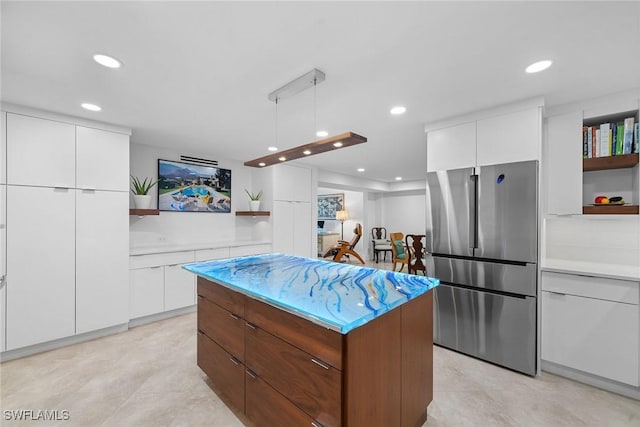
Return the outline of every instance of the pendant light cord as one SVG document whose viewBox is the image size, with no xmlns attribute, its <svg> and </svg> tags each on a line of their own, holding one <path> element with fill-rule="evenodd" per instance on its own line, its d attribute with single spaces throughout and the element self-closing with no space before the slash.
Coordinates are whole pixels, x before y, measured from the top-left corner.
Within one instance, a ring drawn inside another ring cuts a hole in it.
<svg viewBox="0 0 640 427">
<path fill-rule="evenodd" d="M 314 76 L 314 131 L 313 129 L 314 134 L 313 137 L 315 138 L 317 130 L 317 80 Z"/>
</svg>

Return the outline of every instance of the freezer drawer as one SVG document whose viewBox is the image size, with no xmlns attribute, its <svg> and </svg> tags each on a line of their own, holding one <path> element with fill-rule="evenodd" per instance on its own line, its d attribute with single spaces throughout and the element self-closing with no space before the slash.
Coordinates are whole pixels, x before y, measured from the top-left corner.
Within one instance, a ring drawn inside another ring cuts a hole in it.
<svg viewBox="0 0 640 427">
<path fill-rule="evenodd" d="M 529 263 L 521 265 L 446 257 L 434 255 L 434 272 L 433 276 L 439 278 L 443 282 L 481 288 L 493 291 L 532 296 L 537 296 L 537 265 Z"/>
<path fill-rule="evenodd" d="M 440 284 L 442 285 L 434 289 L 434 343 L 518 371 L 531 375 L 536 374 L 536 297 L 512 297 Z"/>
</svg>

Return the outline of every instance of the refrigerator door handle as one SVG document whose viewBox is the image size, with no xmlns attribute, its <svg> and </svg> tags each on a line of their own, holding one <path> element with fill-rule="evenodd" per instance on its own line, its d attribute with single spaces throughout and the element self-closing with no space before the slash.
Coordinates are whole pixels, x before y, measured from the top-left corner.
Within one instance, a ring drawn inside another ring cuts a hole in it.
<svg viewBox="0 0 640 427">
<path fill-rule="evenodd" d="M 477 224 L 477 182 L 478 176 L 474 174 L 469 176 L 469 189 L 468 193 L 469 207 L 469 248 L 473 249 L 477 248 L 477 234 L 476 230 Z"/>
</svg>

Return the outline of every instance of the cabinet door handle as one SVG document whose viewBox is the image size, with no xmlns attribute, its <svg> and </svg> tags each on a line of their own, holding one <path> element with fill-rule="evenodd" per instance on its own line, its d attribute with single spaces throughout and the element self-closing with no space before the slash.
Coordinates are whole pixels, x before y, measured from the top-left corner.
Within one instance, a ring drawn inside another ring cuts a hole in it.
<svg viewBox="0 0 640 427">
<path fill-rule="evenodd" d="M 239 316 L 233 313 L 230 313 L 230 317 L 235 320 L 239 320 L 240 318 Z"/>
<path fill-rule="evenodd" d="M 246 374 L 249 375 L 252 379 L 256 379 L 257 377 L 257 376 L 254 372 L 249 369 L 246 369 Z"/>
<path fill-rule="evenodd" d="M 553 291 L 546 291 L 552 294 L 563 296 L 566 296 L 566 294 L 564 293 Z"/>
<path fill-rule="evenodd" d="M 316 421 L 312 421 L 311 424 L 314 427 L 324 427 L 324 426 Z"/>
<path fill-rule="evenodd" d="M 250 322 L 246 322 L 245 325 L 250 328 L 255 330 L 256 328 L 257 330 L 257 327 L 251 323 Z"/>
<path fill-rule="evenodd" d="M 198 330 L 198 335 L 204 336 L 204 333 L 202 331 Z"/>
<path fill-rule="evenodd" d="M 330 366 L 314 358 L 312 358 L 311 361 L 319 366 L 320 366 L 325 369 L 330 369 Z"/>
<path fill-rule="evenodd" d="M 5 287 L 6 281 L 6 275 L 2 275 L 0 278 L 0 290 Z"/>
<path fill-rule="evenodd" d="M 235 365 L 238 366 L 240 363 L 240 361 L 234 357 L 230 357 L 230 361 Z"/>
<path fill-rule="evenodd" d="M 204 300 L 205 298 L 203 296 L 199 295 L 198 296 L 198 300 Z"/>
</svg>

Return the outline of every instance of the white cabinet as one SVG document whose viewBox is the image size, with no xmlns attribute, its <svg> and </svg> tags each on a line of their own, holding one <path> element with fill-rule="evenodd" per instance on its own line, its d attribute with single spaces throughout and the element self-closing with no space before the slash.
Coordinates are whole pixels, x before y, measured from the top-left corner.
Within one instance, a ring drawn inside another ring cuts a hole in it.
<svg viewBox="0 0 640 427">
<path fill-rule="evenodd" d="M 162 312 L 164 309 L 164 273 L 162 265 L 153 267 L 138 269 L 130 271 L 130 310 L 129 317 L 132 319 Z"/>
<path fill-rule="evenodd" d="M 274 176 L 274 200 L 298 201 L 305 202 L 311 202 L 311 190 L 312 184 L 311 169 L 288 165 L 276 165 L 273 170 Z"/>
<path fill-rule="evenodd" d="M 7 184 L 75 188 L 75 126 L 71 124 L 20 115 L 7 112 Z"/>
<path fill-rule="evenodd" d="M 184 307 L 195 305 L 195 276 L 192 272 L 182 269 L 180 264 L 173 264 L 164 267 L 164 310 L 166 311 Z"/>
<path fill-rule="evenodd" d="M 550 117 L 547 120 L 546 156 L 545 163 L 547 214 L 565 215 L 572 214 L 578 215 L 582 213 L 582 112 L 578 111 Z"/>
<path fill-rule="evenodd" d="M 6 185 L 0 183 L 0 352 L 5 350 L 5 339 L 6 293 L 5 279 L 6 277 L 6 199 Z"/>
<path fill-rule="evenodd" d="M 262 254 L 271 252 L 271 244 L 261 244 L 259 245 L 249 245 L 233 247 L 229 248 L 230 257 L 236 257 Z"/>
<path fill-rule="evenodd" d="M 76 126 L 76 137 L 77 187 L 83 189 L 98 189 L 129 192 L 129 135 L 78 126 Z"/>
<path fill-rule="evenodd" d="M 312 244 L 312 235 L 309 229 L 312 219 L 311 204 L 302 202 L 275 201 L 273 211 L 273 248 L 274 252 L 309 257 L 313 257 L 314 248 Z"/>
<path fill-rule="evenodd" d="M 541 123 L 541 113 L 537 107 L 525 110 L 483 119 L 477 121 L 477 165 L 479 166 L 535 160 L 540 159 Z"/>
<path fill-rule="evenodd" d="M 639 386 L 640 316 L 639 295 L 640 283 L 636 282 L 546 272 L 542 274 L 542 359 L 560 365 L 635 386 Z"/>
<path fill-rule="evenodd" d="M 427 132 L 427 172 L 443 170 L 449 170 L 476 166 L 476 121 Z"/>
<path fill-rule="evenodd" d="M 128 306 L 129 294 L 128 258 L 129 244 L 128 234 L 129 220 L 121 213 L 127 211 L 129 203 L 128 193 L 122 192 L 83 190 L 76 190 L 76 333 L 82 333 L 129 322 L 129 310 Z"/>
<path fill-rule="evenodd" d="M 228 258 L 230 254 L 228 246 L 223 248 L 218 248 L 195 250 L 195 261 L 198 262 L 206 261 L 210 260 Z"/>
<path fill-rule="evenodd" d="M 7 350 L 13 349 L 73 335 L 75 331 L 75 190 L 9 185 L 7 189 L 7 320 Z"/>
<path fill-rule="evenodd" d="M 0 134 L 1 132 L 0 139 L 0 184 L 6 184 L 6 112 L 2 111 L 0 114 L 1 127 Z"/>
</svg>

